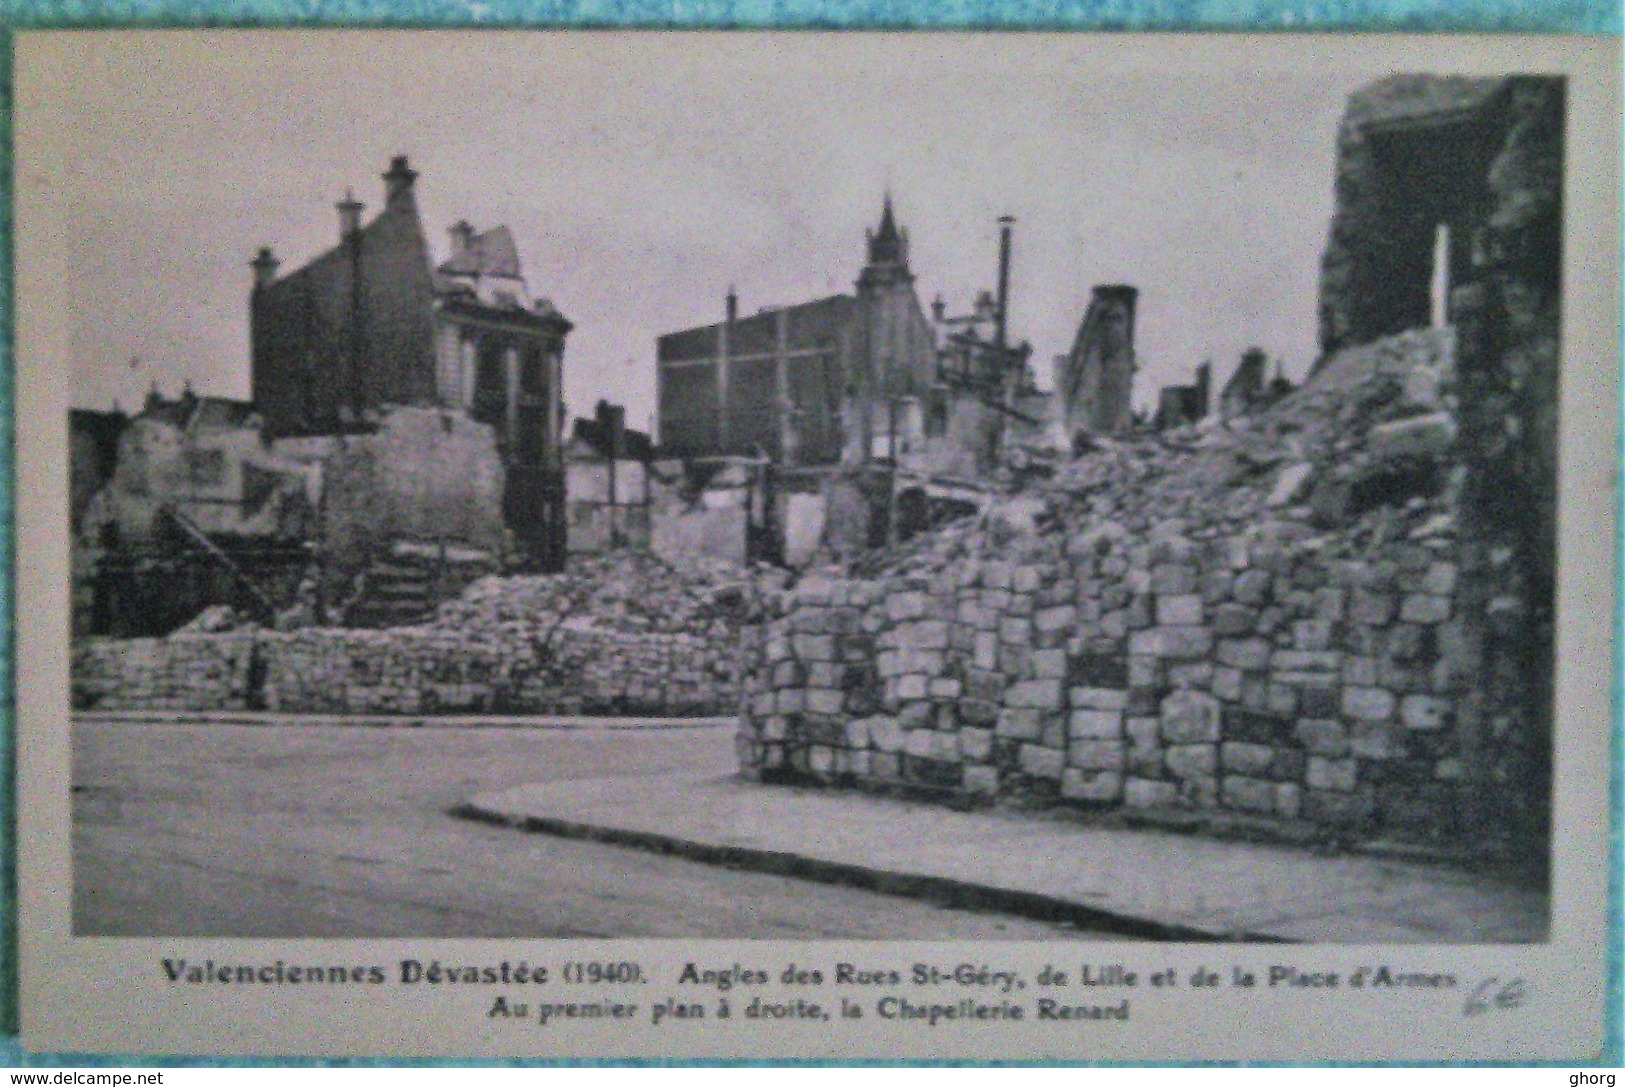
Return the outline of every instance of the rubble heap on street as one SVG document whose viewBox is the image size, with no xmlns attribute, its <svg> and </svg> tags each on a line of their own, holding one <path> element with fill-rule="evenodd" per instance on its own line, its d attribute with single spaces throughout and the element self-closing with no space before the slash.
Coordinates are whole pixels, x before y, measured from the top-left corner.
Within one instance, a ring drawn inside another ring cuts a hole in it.
<svg viewBox="0 0 1625 1087">
<path fill-rule="evenodd" d="M 1473 675 L 1461 636 L 1455 517 L 1463 474 L 1456 452 L 1450 330 L 1419 330 L 1350 350 L 1327 362 L 1307 386 L 1268 411 L 1230 424 L 1104 440 L 1041 487 L 1036 518 L 985 517 L 952 524 L 871 565 L 866 577 L 808 576 L 753 641 L 738 748 L 751 776 L 933 791 L 973 798 L 1237 812 L 1353 833 L 1381 831 L 1444 840 L 1459 832 L 1456 790 L 1469 769 L 1454 702 Z M 1488 741 L 1496 775 L 1512 782 L 1528 735 L 1506 718 Z"/>
<path fill-rule="evenodd" d="M 578 559 L 564 574 L 482 579 L 425 624 L 379 630 L 312 628 L 289 632 L 237 627 L 218 618 L 162 639 L 81 639 L 74 648 L 73 703 L 80 709 L 205 710 L 261 709 L 281 712 L 434 714 L 439 713 L 623 714 L 686 716 L 730 714 L 736 709 L 740 630 L 758 607 L 757 577 L 770 584 L 776 575 L 694 563 L 679 571 L 646 554 L 626 551 Z"/>
</svg>

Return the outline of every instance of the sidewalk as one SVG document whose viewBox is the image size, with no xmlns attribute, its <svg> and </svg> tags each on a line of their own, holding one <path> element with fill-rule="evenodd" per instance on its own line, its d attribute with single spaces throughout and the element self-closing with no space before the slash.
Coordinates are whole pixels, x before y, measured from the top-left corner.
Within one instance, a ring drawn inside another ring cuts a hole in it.
<svg viewBox="0 0 1625 1087">
<path fill-rule="evenodd" d="M 1064 921 L 1150 940 L 1267 939 L 1339 943 L 1485 943 L 1542 941 L 1547 937 L 1547 895 L 1451 868 L 1357 855 L 1324 856 L 1305 849 L 1215 840 L 1160 831 L 1091 828 L 1044 817 L 1003 812 L 963 812 L 849 792 L 754 784 L 735 778 L 668 776 L 548 782 L 474 796 L 456 814 L 542 832 L 636 846 L 707 862 L 852 885 L 972 907 Z"/>
</svg>

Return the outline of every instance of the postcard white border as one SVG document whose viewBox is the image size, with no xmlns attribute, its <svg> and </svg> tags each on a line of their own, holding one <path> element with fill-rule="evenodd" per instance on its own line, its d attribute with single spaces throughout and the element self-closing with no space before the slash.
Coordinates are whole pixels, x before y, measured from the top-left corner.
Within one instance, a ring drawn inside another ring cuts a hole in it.
<svg viewBox="0 0 1625 1087">
<path fill-rule="evenodd" d="M 656 940 L 556 941 L 114 939 L 71 936 L 68 677 L 67 442 L 67 230 L 84 229 L 56 186 L 50 134 L 35 123 L 42 97 L 70 90 L 47 71 L 72 53 L 73 34 L 23 33 L 16 36 L 17 539 L 17 804 L 22 1037 L 28 1051 L 137 1053 L 563 1057 L 1338 1061 L 1463 1059 L 1584 1061 L 1602 1050 L 1608 933 L 1606 903 L 1613 727 L 1613 621 L 1619 365 L 1619 41 L 1616 37 L 1116 36 L 1102 39 L 1102 65 L 1313 64 L 1355 50 L 1379 51 L 1396 71 L 1565 73 L 1569 80 L 1561 442 L 1558 674 L 1551 940 L 1519 947 L 1110 945 L 1110 959 L 1144 971 L 1290 962 L 1310 970 L 1379 963 L 1471 979 L 1527 977 L 1535 996 L 1521 1008 L 1493 1015 L 1463 1016 L 1461 995 L 1250 992 L 1138 994 L 1132 1023 L 1067 1030 L 1007 1023 L 903 1028 L 878 1021 L 763 1025 L 743 1021 L 663 1028 L 528 1026 L 486 1018 L 489 990 L 254 987 L 205 992 L 164 982 L 162 956 L 248 961 L 393 962 L 406 957 L 461 962 L 635 959 L 668 980 L 690 958 L 712 966 L 869 962 L 905 968 L 915 962 L 1012 964 L 1035 973 L 1043 963 L 1097 960 L 1106 948 L 1079 942 L 997 945 Z M 994 41 L 949 35 L 969 48 L 993 47 Z M 612 45 L 614 34 L 576 34 Z"/>
</svg>

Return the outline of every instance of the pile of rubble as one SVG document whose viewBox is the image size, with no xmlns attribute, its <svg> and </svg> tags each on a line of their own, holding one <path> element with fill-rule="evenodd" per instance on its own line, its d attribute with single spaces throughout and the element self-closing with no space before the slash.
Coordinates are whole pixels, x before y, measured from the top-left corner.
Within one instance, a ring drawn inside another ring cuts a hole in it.
<svg viewBox="0 0 1625 1087">
<path fill-rule="evenodd" d="M 699 559 L 678 568 L 647 552 L 622 550 L 571 557 L 567 570 L 561 574 L 481 578 L 459 597 L 442 605 L 427 625 L 460 630 L 475 638 L 483 631 L 509 630 L 527 626 L 542 632 L 564 625 L 611 634 L 684 634 L 729 640 L 760 606 L 760 587 L 767 583 L 765 575 Z"/>
<path fill-rule="evenodd" d="M 1453 831 L 1452 783 L 1461 775 L 1451 705 L 1463 682 L 1453 513 L 1461 482 L 1450 381 L 1451 335 L 1432 330 L 1409 333 L 1347 352 L 1327 363 L 1305 387 L 1253 417 L 1097 445 L 1033 490 L 866 563 L 859 575 L 804 578 L 752 646 L 739 748 L 747 773 L 869 785 L 915 785 L 974 795 L 1148 807 L 1218 809 L 1352 830 L 1375 826 L 1445 836 Z"/>
</svg>

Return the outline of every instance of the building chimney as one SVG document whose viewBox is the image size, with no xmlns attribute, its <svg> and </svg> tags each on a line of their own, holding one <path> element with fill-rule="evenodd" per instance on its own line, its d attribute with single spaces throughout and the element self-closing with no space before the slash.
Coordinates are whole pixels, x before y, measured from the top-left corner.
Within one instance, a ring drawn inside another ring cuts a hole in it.
<svg viewBox="0 0 1625 1087">
<path fill-rule="evenodd" d="M 355 199 L 352 191 L 347 189 L 345 199 L 335 205 L 339 214 L 341 243 L 349 239 L 360 232 L 361 218 L 365 205 Z"/>
<path fill-rule="evenodd" d="M 399 196 L 410 191 L 417 175 L 416 171 L 410 168 L 407 156 L 399 155 L 392 158 L 390 168 L 382 177 L 386 184 L 386 202 L 392 202 Z"/>
<path fill-rule="evenodd" d="M 611 458 L 616 459 L 627 459 L 627 448 L 624 406 L 614 405 L 604 400 L 600 400 L 597 406 L 598 419 L 602 427 L 607 431 Z"/>
<path fill-rule="evenodd" d="M 475 228 L 466 220 L 461 220 L 448 229 L 451 242 L 453 259 L 463 256 L 470 250 L 475 233 Z"/>
<path fill-rule="evenodd" d="M 726 298 L 726 307 L 725 309 L 727 322 L 731 324 L 737 320 L 738 310 L 738 296 L 734 287 L 730 285 Z"/>
<path fill-rule="evenodd" d="M 931 305 L 931 309 L 933 320 L 937 323 L 941 323 L 945 320 L 946 304 L 943 296 L 939 293 L 934 299 Z"/>
<path fill-rule="evenodd" d="M 274 255 L 270 247 L 262 247 L 249 267 L 253 268 L 255 289 L 261 289 L 269 286 L 275 279 L 280 263 Z"/>
</svg>

